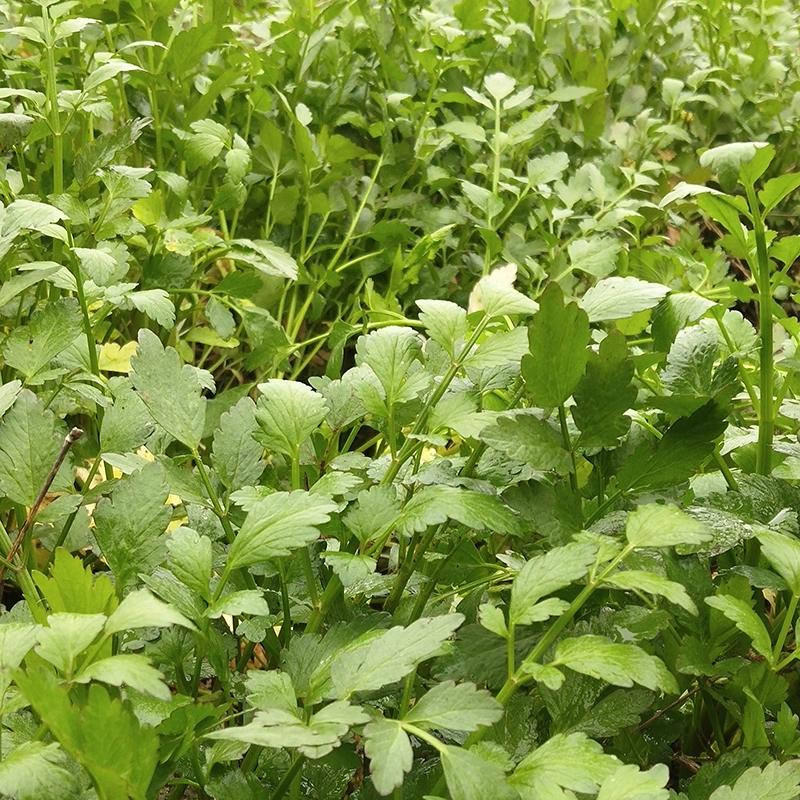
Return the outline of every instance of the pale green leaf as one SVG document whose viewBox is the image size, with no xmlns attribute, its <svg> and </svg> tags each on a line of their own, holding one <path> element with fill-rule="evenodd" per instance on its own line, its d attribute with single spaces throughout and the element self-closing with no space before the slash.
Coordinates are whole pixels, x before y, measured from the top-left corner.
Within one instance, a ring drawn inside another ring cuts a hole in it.
<svg viewBox="0 0 800 800">
<path fill-rule="evenodd" d="M 267 616 L 270 612 L 269 606 L 264 598 L 261 590 L 257 589 L 241 590 L 227 594 L 215 601 L 207 610 L 205 616 L 214 619 L 219 619 L 222 615 L 239 616 L 246 614 L 260 616 Z"/>
<path fill-rule="evenodd" d="M 544 685 L 553 691 L 557 691 L 562 686 L 565 681 L 565 676 L 562 671 L 549 665 L 544 665 L 527 659 L 522 662 L 519 668 L 531 676 L 536 682 Z"/>
<path fill-rule="evenodd" d="M 260 429 L 256 436 L 269 450 L 293 457 L 299 452 L 299 448 L 317 428 L 328 412 L 328 404 L 324 397 L 305 384 L 295 381 L 273 379 L 258 385 L 261 396 L 258 400 L 255 413 L 255 417 Z"/>
<path fill-rule="evenodd" d="M 227 411 L 221 415 L 218 427 L 214 434 L 211 460 L 218 477 L 231 492 L 249 485 L 254 485 L 263 471 L 265 465 L 262 458 L 263 448 L 253 437 L 258 428 L 255 414 L 256 406 L 249 397 L 244 397 Z"/>
<path fill-rule="evenodd" d="M 757 537 L 761 543 L 762 553 L 771 564 L 777 573 L 784 579 L 795 596 L 800 595 L 800 542 L 793 537 L 771 531 L 762 531 L 757 533 Z"/>
<path fill-rule="evenodd" d="M 88 75 L 84 82 L 84 92 L 88 92 L 120 74 L 125 72 L 142 71 L 141 67 L 119 59 L 112 58 L 107 61 Z"/>
<path fill-rule="evenodd" d="M 662 505 L 653 503 L 639 507 L 627 517 L 626 536 L 630 545 L 635 548 L 654 547 L 668 547 L 678 545 L 696 545 L 710 540 L 712 535 L 705 525 L 681 511 L 678 507 L 671 505 Z"/>
<path fill-rule="evenodd" d="M 13 236 L 21 230 L 37 230 L 46 229 L 49 225 L 68 218 L 66 214 L 54 206 L 40 202 L 21 199 L 16 199 L 5 210 L 5 214 L 2 220 L 2 236 Z"/>
<path fill-rule="evenodd" d="M 190 528 L 180 527 L 172 531 L 166 542 L 169 553 L 168 567 L 175 577 L 207 601 L 211 599 L 209 584 L 212 572 L 212 544 L 210 539 Z"/>
<path fill-rule="evenodd" d="M 616 239 L 608 237 L 597 237 L 588 239 L 577 239 L 568 246 L 568 251 L 572 268 L 585 272 L 599 278 L 603 278 L 614 271 L 619 254 L 622 249 L 622 244 Z"/>
<path fill-rule="evenodd" d="M 408 737 L 397 720 L 379 719 L 371 722 L 364 729 L 364 752 L 370 760 L 370 772 L 373 784 L 377 792 L 382 795 L 387 795 L 403 784 L 403 775 L 411 769 L 413 762 L 413 751 Z"/>
<path fill-rule="evenodd" d="M 473 731 L 482 726 L 491 726 L 503 716 L 503 707 L 489 692 L 477 689 L 473 683 L 456 684 L 451 681 L 445 681 L 436 685 L 420 699 L 402 720 L 423 728 L 465 731 Z"/>
<path fill-rule="evenodd" d="M 21 663 L 23 659 L 37 641 L 37 626 L 33 624 L 16 622 L 17 623 L 8 623 L 0 625 L 0 672 L 9 672 L 17 668 Z"/>
<path fill-rule="evenodd" d="M 503 638 L 508 638 L 508 630 L 504 614 L 502 608 L 484 602 L 479 608 L 479 620 L 481 625 L 488 630 Z"/>
<path fill-rule="evenodd" d="M 164 348 L 157 336 L 146 328 L 139 332 L 137 352 L 131 359 L 132 371 L 129 378 L 156 422 L 168 433 L 176 439 L 191 448 L 197 448 L 203 435 L 206 407 L 206 400 L 201 394 L 201 385 L 193 370 L 182 368 L 177 352 L 171 347 Z"/>
<path fill-rule="evenodd" d="M 605 579 L 607 583 L 622 589 L 637 590 L 652 594 L 663 596 L 672 603 L 680 606 L 693 615 L 698 615 L 698 609 L 683 585 L 653 573 L 639 570 L 627 570 L 612 574 Z"/>
<path fill-rule="evenodd" d="M 486 315 L 491 318 L 509 315 L 530 315 L 536 313 L 539 307 L 537 303 L 525 295 L 508 285 L 487 276 L 479 280 L 473 291 L 473 295 Z"/>
<path fill-rule="evenodd" d="M 338 576 L 342 584 L 346 588 L 358 583 L 374 573 L 377 565 L 376 559 L 370 556 L 336 551 L 329 551 L 320 555 L 329 568 Z"/>
<path fill-rule="evenodd" d="M 108 635 L 136 628 L 149 627 L 167 627 L 173 625 L 178 625 L 196 631 L 194 624 L 178 611 L 155 597 L 146 589 L 140 589 L 127 595 L 118 607 L 108 619 L 105 625 L 105 630 Z"/>
<path fill-rule="evenodd" d="M 264 274 L 292 280 L 297 279 L 299 267 L 297 263 L 287 251 L 268 240 L 261 240 L 237 239 L 230 242 L 231 248 L 227 255 L 234 260 L 248 264 Z"/>
<path fill-rule="evenodd" d="M 421 309 L 420 317 L 429 337 L 438 344 L 451 358 L 455 358 L 457 346 L 465 338 L 468 328 L 466 311 L 454 303 L 442 300 L 434 300 L 426 299 L 416 301 L 417 306 Z"/>
<path fill-rule="evenodd" d="M 375 374 L 383 390 L 387 406 L 412 399 L 404 385 L 407 380 L 409 371 L 413 363 L 421 358 L 421 343 L 417 334 L 411 329 L 398 326 L 388 326 L 361 337 L 357 340 L 356 353 L 356 364 L 367 364 Z"/>
<path fill-rule="evenodd" d="M 753 767 L 742 774 L 733 786 L 723 786 L 716 789 L 711 796 L 710 800 L 793 800 L 798 796 L 800 783 L 800 760 L 794 759 L 781 763 L 775 760 L 767 764 L 762 770 L 757 767 Z"/>
<path fill-rule="evenodd" d="M 636 645 L 615 643 L 602 636 L 590 635 L 562 640 L 557 646 L 552 666 L 564 666 L 575 671 L 619 686 L 630 687 L 635 683 L 653 690 L 660 690 L 670 693 L 678 693 L 678 688 L 674 678 L 661 660 L 648 654 Z"/>
<path fill-rule="evenodd" d="M 444 745 L 440 752 L 442 764 L 451 800 L 504 800 L 515 800 L 518 796 L 515 790 L 508 785 L 504 771 L 499 766 L 484 759 L 475 753 L 463 748 Z"/>
<path fill-rule="evenodd" d="M 646 282 L 631 276 L 624 277 L 609 277 L 600 281 L 588 290 L 578 303 L 587 314 L 590 322 L 610 321 L 628 318 L 641 311 L 655 307 L 670 291 L 668 287 L 661 284 Z"/>
<path fill-rule="evenodd" d="M 345 700 L 355 693 L 375 690 L 399 680 L 413 670 L 417 664 L 439 653 L 443 644 L 463 622 L 464 618 L 461 614 L 448 614 L 437 617 L 419 619 L 407 627 L 395 627 L 360 645 L 339 655 L 331 665 L 332 696 Z"/>
<path fill-rule="evenodd" d="M 72 249 L 80 262 L 81 268 L 87 277 L 99 286 L 103 286 L 114 277 L 118 267 L 117 262 L 109 252 L 95 248 L 89 248 L 73 247 Z"/>
<path fill-rule="evenodd" d="M 602 747 L 583 733 L 556 734 L 528 755 L 519 763 L 509 781 L 516 788 L 535 788 L 538 781 L 551 782 L 564 788 L 583 793 L 594 793 L 602 783 L 616 771 L 620 764 L 619 760 L 615 757 L 604 753 Z"/>
<path fill-rule="evenodd" d="M 48 627 L 40 627 L 37 633 L 38 645 L 34 648 L 37 654 L 54 665 L 68 677 L 72 675 L 77 657 L 92 644 L 103 629 L 107 618 L 102 614 L 87 614 L 55 613 L 48 616 Z"/>
<path fill-rule="evenodd" d="M 666 800 L 673 795 L 665 786 L 669 780 L 669 768 L 664 764 L 657 764 L 644 773 L 634 764 L 620 766 L 613 774 L 604 780 L 596 800 Z"/>
<path fill-rule="evenodd" d="M 499 72 L 488 75 L 484 79 L 484 88 L 496 101 L 500 101 L 512 94 L 516 87 L 516 81 L 511 77 L 503 73 Z"/>
<path fill-rule="evenodd" d="M 46 744 L 39 741 L 29 741 L 23 743 L 6 755 L 0 763 L 0 795 L 18 800 L 60 800 L 67 797 L 74 797 L 77 787 L 65 757 L 57 743 Z"/>
<path fill-rule="evenodd" d="M 553 548 L 544 554 L 535 557 L 526 562 L 515 578 L 512 589 L 509 617 L 513 624 L 530 624 L 533 620 L 532 613 L 537 601 L 585 576 L 590 565 L 594 563 L 597 555 L 597 546 L 592 542 L 574 542 L 562 547 Z"/>
<path fill-rule="evenodd" d="M 291 493 L 280 492 L 270 495 L 254 504 L 247 516 L 236 538 L 231 546 L 228 557 L 228 569 L 234 569 L 244 567 L 289 555 L 291 551 L 308 544 L 319 537 L 318 526 L 328 522 L 331 514 L 338 509 L 338 505 L 328 498 L 312 495 L 302 491 L 296 491 Z"/>
<path fill-rule="evenodd" d="M 119 687 L 125 685 L 144 693 L 168 702 L 172 696 L 169 688 L 163 681 L 164 675 L 152 666 L 149 660 L 145 656 L 136 654 L 118 654 L 113 656 L 91 663 L 80 672 L 74 679 L 78 683 L 87 683 L 93 680 Z"/>
<path fill-rule="evenodd" d="M 769 634 L 764 623 L 750 606 L 744 600 L 728 595 L 718 595 L 705 598 L 706 604 L 720 611 L 751 639 L 753 649 L 765 658 L 769 664 L 774 664 L 771 641 Z"/>
</svg>

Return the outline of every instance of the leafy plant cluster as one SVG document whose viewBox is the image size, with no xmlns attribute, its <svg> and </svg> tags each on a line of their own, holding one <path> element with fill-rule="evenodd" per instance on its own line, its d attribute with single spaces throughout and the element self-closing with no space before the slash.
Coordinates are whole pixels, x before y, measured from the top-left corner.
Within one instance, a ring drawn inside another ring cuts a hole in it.
<svg viewBox="0 0 800 800">
<path fill-rule="evenodd" d="M 0 541 L 4 612 L 0 618 L 0 795 L 21 800 L 418 798 L 546 800 L 789 800 L 800 796 L 800 700 L 796 627 L 800 588 L 800 396 L 793 217 L 800 180 L 793 148 L 800 116 L 799 41 L 791 2 L 677 4 L 651 0 L 411 2 L 257 2 L 139 0 L 86 2 L 2 2 L 0 281 Z"/>
</svg>

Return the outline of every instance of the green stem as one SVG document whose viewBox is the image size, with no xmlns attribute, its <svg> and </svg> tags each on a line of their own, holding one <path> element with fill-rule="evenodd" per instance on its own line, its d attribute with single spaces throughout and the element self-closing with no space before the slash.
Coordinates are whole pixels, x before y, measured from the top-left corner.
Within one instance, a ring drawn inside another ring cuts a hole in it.
<svg viewBox="0 0 800 800">
<path fill-rule="evenodd" d="M 794 619 L 797 609 L 798 603 L 800 596 L 793 595 L 786 611 L 780 631 L 773 650 L 773 662 L 777 664 L 782 651 L 790 628 Z"/>
<path fill-rule="evenodd" d="M 270 800 L 280 800 L 286 793 L 289 789 L 295 777 L 299 772 L 303 765 L 305 757 L 301 755 L 297 755 L 289 768 L 271 796 Z"/>
<path fill-rule="evenodd" d="M 752 217 L 757 259 L 757 277 L 759 312 L 760 362 L 759 387 L 760 392 L 758 444 L 756 472 L 766 476 L 771 473 L 771 457 L 774 432 L 774 411 L 773 404 L 774 381 L 773 336 L 772 326 L 773 316 L 773 304 L 765 229 L 753 185 L 745 184 L 748 203 Z"/>
<path fill-rule="evenodd" d="M 45 624 L 47 615 L 29 571 L 20 560 L 20 555 L 16 554 L 13 560 L 17 565 L 15 569 L 18 583 L 31 613 L 35 621 L 40 624 Z M 4 526 L 0 522 L 0 547 L 5 555 L 11 551 L 13 544 Z"/>
<path fill-rule="evenodd" d="M 507 680 L 512 680 L 516 672 L 515 655 L 515 626 L 513 622 L 509 622 L 508 627 L 507 650 Z"/>
<path fill-rule="evenodd" d="M 389 595 L 384 605 L 384 611 L 393 614 L 399 604 L 407 584 L 420 560 L 436 538 L 445 528 L 447 522 L 437 526 L 431 526 L 426 533 L 413 553 L 406 559 L 398 572 Z"/>
<path fill-rule="evenodd" d="M 577 467 L 574 449 L 572 445 L 567 423 L 566 410 L 562 402 L 558 408 L 558 414 L 563 446 L 570 454 L 572 469 L 569 476 L 571 491 L 577 495 L 578 490 L 577 473 Z"/>
<path fill-rule="evenodd" d="M 53 137 L 53 194 L 58 195 L 63 193 L 63 138 L 58 107 L 58 95 L 55 56 L 55 43 L 52 38 L 53 33 L 47 6 L 42 6 L 42 19 L 47 38 L 46 51 L 47 68 L 46 85 L 46 90 L 49 118 L 49 123 Z"/>
</svg>

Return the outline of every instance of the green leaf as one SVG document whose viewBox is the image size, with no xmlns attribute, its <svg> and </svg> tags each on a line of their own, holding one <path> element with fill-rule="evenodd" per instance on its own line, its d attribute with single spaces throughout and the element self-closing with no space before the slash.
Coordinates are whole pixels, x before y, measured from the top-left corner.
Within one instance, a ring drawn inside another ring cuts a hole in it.
<svg viewBox="0 0 800 800">
<path fill-rule="evenodd" d="M 54 262 L 46 261 L 30 263 L 25 265 L 27 271 L 5 280 L 0 288 L 0 308 L 21 294 L 28 288 L 53 275 L 63 268 Z"/>
<path fill-rule="evenodd" d="M 654 446 L 644 441 L 625 463 L 617 476 L 618 486 L 622 491 L 638 490 L 673 485 L 688 479 L 713 452 L 716 439 L 721 436 L 727 426 L 724 410 L 715 401 L 711 401 L 687 418 L 678 419 Z"/>
<path fill-rule="evenodd" d="M 129 378 L 156 422 L 168 433 L 176 439 L 191 448 L 197 449 L 203 434 L 206 400 L 201 395 L 201 386 L 195 372 L 186 365 L 182 368 L 177 352 L 171 347 L 164 348 L 156 335 L 147 329 L 143 329 L 139 332 L 137 352 L 131 359 L 132 371 Z"/>
<path fill-rule="evenodd" d="M 535 792 L 538 785 L 554 784 L 563 788 L 578 792 L 594 794 L 602 783 L 616 771 L 620 764 L 616 757 L 604 753 L 602 747 L 583 733 L 573 733 L 568 735 L 556 734 L 524 758 L 517 766 L 513 774 L 509 779 L 509 783 L 516 788 Z"/>
<path fill-rule="evenodd" d="M 9 113 L 0 113 L 0 153 L 5 153 L 12 149 L 17 145 L 24 141 L 29 133 L 34 122 L 33 118 L 24 114 Z"/>
<path fill-rule="evenodd" d="M 89 248 L 73 247 L 72 250 L 80 262 L 81 268 L 87 277 L 99 286 L 103 286 L 113 279 L 118 269 L 117 261 L 106 251 L 96 248 Z"/>
<path fill-rule="evenodd" d="M 87 92 L 110 80 L 123 72 L 142 71 L 141 67 L 135 65 L 117 58 L 111 58 L 88 75 L 84 82 L 83 91 Z"/>
<path fill-rule="evenodd" d="M 401 506 L 394 486 L 374 486 L 367 490 L 359 492 L 356 503 L 351 503 L 342 518 L 344 525 L 363 544 L 375 539 L 380 535 L 385 533 L 397 520 L 401 512 Z"/>
<path fill-rule="evenodd" d="M 794 800 L 797 796 L 800 783 L 800 760 L 791 760 L 782 764 L 777 761 L 770 762 L 762 770 L 757 767 L 750 768 L 740 776 L 733 787 L 723 786 L 716 789 L 711 796 L 710 800 Z"/>
<path fill-rule="evenodd" d="M 175 308 L 169 295 L 164 289 L 148 289 L 146 290 L 128 292 L 119 299 L 118 306 L 123 309 L 135 309 L 140 311 L 163 327 L 170 329 L 175 323 Z"/>
<path fill-rule="evenodd" d="M 107 618 L 102 614 L 87 614 L 55 613 L 48 616 L 48 627 L 41 627 L 37 634 L 38 644 L 35 649 L 38 655 L 55 666 L 69 678 L 73 673 L 77 657 L 93 642 L 104 628 Z"/>
<path fill-rule="evenodd" d="M 110 698 L 105 688 L 96 684 L 89 688 L 83 708 L 72 703 L 67 686 L 60 686 L 55 675 L 40 667 L 37 671 L 17 675 L 17 684 L 43 722 L 66 751 L 86 768 L 96 785 L 99 797 L 105 800 L 128 798 L 143 800 L 158 762 L 158 736 L 152 728 L 140 725 L 128 704 Z"/>
<path fill-rule="evenodd" d="M 402 721 L 424 728 L 464 731 L 473 731 L 482 726 L 491 726 L 503 716 L 503 708 L 488 691 L 477 689 L 473 683 L 456 684 L 451 681 L 445 681 L 436 685 L 419 700 Z"/>
<path fill-rule="evenodd" d="M 21 199 L 17 199 L 7 206 L 2 221 L 2 236 L 13 236 L 22 230 L 46 230 L 48 226 L 68 218 L 66 214 L 54 206 L 40 202 Z"/>
<path fill-rule="evenodd" d="M 227 254 L 229 258 L 249 265 L 267 275 L 294 280 L 298 277 L 298 264 L 287 251 L 268 240 L 235 239 L 230 242 L 231 248 Z"/>
<path fill-rule="evenodd" d="M 610 776 L 604 780 L 596 800 L 667 800 L 672 796 L 671 792 L 663 787 L 669 782 L 669 768 L 663 764 L 657 764 L 644 773 L 634 764 L 621 766 Z"/>
<path fill-rule="evenodd" d="M 696 616 L 698 613 L 698 609 L 683 585 L 653 573 L 639 570 L 628 570 L 612 574 L 606 578 L 605 582 L 622 589 L 637 590 L 652 594 L 663 596 L 672 603 L 680 606 L 690 613 Z"/>
<path fill-rule="evenodd" d="M 331 516 L 339 507 L 329 498 L 312 495 L 302 491 L 296 491 L 291 493 L 279 492 L 268 496 L 255 504 L 248 514 L 229 551 L 227 569 L 236 569 L 290 555 L 291 551 L 308 544 L 319 537 L 318 526 L 328 522 Z"/>
<path fill-rule="evenodd" d="M 257 589 L 243 590 L 227 594 L 215 601 L 207 610 L 205 616 L 212 619 L 218 619 L 224 615 L 228 615 L 237 617 L 246 614 L 261 616 L 267 616 L 270 612 L 269 606 L 264 598 L 261 590 Z"/>
<path fill-rule="evenodd" d="M 417 664 L 439 653 L 443 644 L 463 622 L 464 618 L 461 614 L 447 614 L 437 617 L 419 619 L 407 627 L 395 627 L 382 633 L 363 644 L 342 653 L 332 662 L 330 670 L 332 685 L 331 696 L 340 699 L 346 699 L 355 693 L 375 690 L 399 680 L 412 671 Z"/>
<path fill-rule="evenodd" d="M 33 378 L 50 364 L 53 359 L 69 347 L 81 334 L 81 316 L 77 301 L 72 298 L 62 298 L 50 304 L 32 314 L 29 324 L 15 328 L 3 342 L 2 353 L 7 365 L 19 371 L 27 383 L 31 383 Z"/>
<path fill-rule="evenodd" d="M 0 425 L 0 492 L 13 501 L 29 508 L 33 505 L 61 449 L 66 431 L 59 431 L 53 413 L 44 407 L 43 402 L 27 389 L 23 389 L 18 395 L 13 407 L 6 413 Z M 73 491 L 71 458 L 67 456 L 51 487 L 52 492 Z"/>
<path fill-rule="evenodd" d="M 565 676 L 563 672 L 555 667 L 548 665 L 543 665 L 529 659 L 525 659 L 520 666 L 523 671 L 528 674 L 538 683 L 542 684 L 553 691 L 557 691 L 565 682 Z"/>
<path fill-rule="evenodd" d="M 764 657 L 770 665 L 774 664 L 771 641 L 769 634 L 763 622 L 751 607 L 745 601 L 731 595 L 719 595 L 705 598 L 706 604 L 720 611 L 730 620 L 735 623 L 736 627 L 748 636 L 752 642 L 753 649 Z"/>
<path fill-rule="evenodd" d="M 568 246 L 568 252 L 572 268 L 592 275 L 597 278 L 603 278 L 615 270 L 618 256 L 622 249 L 622 244 L 616 239 L 609 237 L 595 237 L 588 239 L 577 239 Z"/>
<path fill-rule="evenodd" d="M 697 325 L 684 329 L 678 333 L 668 355 L 666 367 L 662 375 L 662 379 L 666 387 L 674 394 L 705 395 L 711 394 L 712 375 L 718 354 L 717 337 L 715 333 Z"/>
<path fill-rule="evenodd" d="M 379 719 L 371 722 L 364 728 L 364 752 L 370 760 L 370 773 L 375 790 L 382 795 L 387 795 L 403 784 L 403 775 L 411 769 L 413 762 L 413 752 L 408 736 L 402 728 L 399 720 Z"/>
<path fill-rule="evenodd" d="M 635 367 L 628 355 L 626 340 L 623 334 L 614 330 L 600 343 L 598 354 L 592 353 L 586 366 L 586 371 L 574 391 L 575 404 L 572 409 L 573 420 L 581 433 L 577 444 L 585 448 L 602 447 L 615 447 L 619 439 L 628 432 L 631 422 L 625 412 L 634 406 L 637 396 L 637 389 L 632 383 Z"/>
<path fill-rule="evenodd" d="M 795 172 L 779 176 L 768 181 L 758 195 L 759 199 L 763 206 L 764 214 L 768 213 L 800 186 L 800 173 Z"/>
<path fill-rule="evenodd" d="M 775 570 L 787 583 L 793 595 L 800 596 L 800 542 L 792 537 L 772 531 L 761 531 L 756 534 L 761 543 L 762 553 L 767 559 Z"/>
<path fill-rule="evenodd" d="M 661 690 L 668 693 L 678 693 L 678 688 L 674 678 L 661 660 L 648 654 L 636 645 L 614 643 L 604 636 L 586 635 L 563 640 L 556 646 L 555 657 L 549 666 L 564 666 L 576 672 L 596 678 L 618 686 L 631 687 L 636 683 L 653 690 Z"/>
<path fill-rule="evenodd" d="M 756 142 L 734 142 L 709 149 L 700 156 L 700 162 L 701 166 L 709 167 L 716 173 L 722 186 L 725 191 L 731 191 L 738 180 L 742 166 L 754 160 L 758 150 L 767 148 L 766 143 Z M 769 162 L 764 165 L 764 170 Z M 753 179 L 757 179 L 757 174 Z"/>
<path fill-rule="evenodd" d="M 536 158 L 529 160 L 526 166 L 526 170 L 529 183 L 533 186 L 538 186 L 551 183 L 559 179 L 569 165 L 569 158 L 567 154 L 563 152 L 555 152 Z"/>
<path fill-rule="evenodd" d="M 517 414 L 498 417 L 494 423 L 481 431 L 479 437 L 481 441 L 512 459 L 530 464 L 534 469 L 544 471 L 554 470 L 559 474 L 565 475 L 570 472 L 572 465 L 569 453 L 565 450 L 560 436 L 548 422 L 528 413 L 521 412 Z"/>
<path fill-rule="evenodd" d="M 105 410 L 100 431 L 100 440 L 101 452 L 126 453 L 136 451 L 155 430 L 155 422 L 138 393 L 134 391 L 127 378 L 113 378 L 109 384 L 114 400 L 112 405 Z"/>
<path fill-rule="evenodd" d="M 179 625 L 192 630 L 196 630 L 194 624 L 178 611 L 154 597 L 147 589 L 140 589 L 127 595 L 118 607 L 108 619 L 105 625 L 106 634 L 118 633 L 136 628 L 151 627 L 167 627 L 173 625 Z"/>
<path fill-rule="evenodd" d="M 211 460 L 217 475 L 230 492 L 256 483 L 265 466 L 262 456 L 263 448 L 254 438 L 254 434 L 258 429 L 256 418 L 256 406 L 249 397 L 244 397 L 220 417 L 219 426 L 214 434 Z"/>
<path fill-rule="evenodd" d="M 173 531 L 167 540 L 166 545 L 170 553 L 168 566 L 173 575 L 185 585 L 196 592 L 206 601 L 210 603 L 211 595 L 209 586 L 212 573 L 212 543 L 208 537 L 200 534 L 190 528 L 180 527 Z"/>
<path fill-rule="evenodd" d="M 63 753 L 55 743 L 47 744 L 37 741 L 29 741 L 21 744 L 5 756 L 0 764 L 0 794 L 20 800 L 61 800 L 61 798 L 76 796 L 76 785 Z"/>
<path fill-rule="evenodd" d="M 457 345 L 465 339 L 468 328 L 467 321 L 467 312 L 455 303 L 441 300 L 417 300 L 416 304 L 421 310 L 420 317 L 429 337 L 438 344 L 453 360 L 457 354 Z"/>
<path fill-rule="evenodd" d="M 635 548 L 656 547 L 669 547 L 679 545 L 697 545 L 710 540 L 713 536 L 704 524 L 682 512 L 678 507 L 671 505 L 650 504 L 639 507 L 627 516 L 626 536 L 630 546 Z"/>
<path fill-rule="evenodd" d="M 589 322 L 611 321 L 628 318 L 641 311 L 655 307 L 670 291 L 668 287 L 661 284 L 651 283 L 629 276 L 605 278 L 589 288 L 579 302 L 580 307 L 587 313 Z"/>
<path fill-rule="evenodd" d="M 506 782 L 504 771 L 497 765 L 485 760 L 475 753 L 463 748 L 444 745 L 440 751 L 442 764 L 451 800 L 485 800 L 490 797 L 494 800 L 513 800 L 519 796 Z"/>
<path fill-rule="evenodd" d="M 230 142 L 231 135 L 226 128 L 213 120 L 206 119 L 192 122 L 190 127 L 196 133 L 188 137 L 185 146 L 186 167 L 190 170 L 194 170 L 211 162 Z"/>
<path fill-rule="evenodd" d="M 480 307 L 489 318 L 494 318 L 509 315 L 530 315 L 536 313 L 539 307 L 537 303 L 522 293 L 504 283 L 487 276 L 480 279 L 473 290 L 473 296 Z"/>
<path fill-rule="evenodd" d="M 84 567 L 80 557 L 73 557 L 65 548 L 58 548 L 55 553 L 49 577 L 38 571 L 31 573 L 34 581 L 41 592 L 52 612 L 65 612 L 81 614 L 111 613 L 117 605 L 114 588 L 106 573 L 94 576 L 90 567 Z"/>
<path fill-rule="evenodd" d="M 324 397 L 305 384 L 293 381 L 272 379 L 257 386 L 262 394 L 256 406 L 255 417 L 260 429 L 257 435 L 259 440 L 270 450 L 293 457 L 299 452 L 300 447 L 317 428 L 328 412 L 328 405 Z"/>
<path fill-rule="evenodd" d="M 396 326 L 388 326 L 359 338 L 356 347 L 356 364 L 367 364 L 375 374 L 385 394 L 386 407 L 413 399 L 417 392 L 411 388 L 416 385 L 414 380 L 407 380 L 409 371 L 413 363 L 421 358 L 421 343 L 419 337 L 412 329 Z"/>
<path fill-rule="evenodd" d="M 499 72 L 488 75 L 484 79 L 484 89 L 497 101 L 501 101 L 511 94 L 515 91 L 516 83 L 515 79 L 503 73 Z"/>
<path fill-rule="evenodd" d="M 515 578 L 512 588 L 509 619 L 512 624 L 530 624 L 537 615 L 536 604 L 542 598 L 569 585 L 585 576 L 589 566 L 595 562 L 597 555 L 597 545 L 589 542 L 579 542 L 552 549 L 527 561 Z"/>
<path fill-rule="evenodd" d="M 30 650 L 36 644 L 38 627 L 32 623 L 10 622 L 0 626 L 0 673 L 8 673 L 16 669 Z"/>
<path fill-rule="evenodd" d="M 169 701 L 172 697 L 169 687 L 163 681 L 163 674 L 153 667 L 145 656 L 134 654 L 119 654 L 93 662 L 83 669 L 74 679 L 76 683 L 88 683 L 92 681 L 97 681 L 118 687 L 123 685 L 127 686 L 165 701 Z"/>
<path fill-rule="evenodd" d="M 409 536 L 413 533 L 423 531 L 431 525 L 439 525 L 451 518 L 475 530 L 487 530 L 498 533 L 515 534 L 519 532 L 518 522 L 512 511 L 504 505 L 499 497 L 460 488 L 441 485 L 426 486 L 415 493 L 404 509 L 399 521 L 400 530 Z"/>
<path fill-rule="evenodd" d="M 586 314 L 577 304 L 570 302 L 565 304 L 563 293 L 557 283 L 550 283 L 540 298 L 540 308 L 529 329 L 530 352 L 522 359 L 522 373 L 530 396 L 535 404 L 543 408 L 558 407 L 571 396 L 583 374 L 590 352 L 587 347 L 590 342 L 589 322 Z"/>
<path fill-rule="evenodd" d="M 164 561 L 166 554 L 165 541 L 163 535 L 172 517 L 172 508 L 166 503 L 169 492 L 163 468 L 158 464 L 149 464 L 139 471 L 123 478 L 115 485 L 110 498 L 101 499 L 94 512 L 95 538 L 101 549 L 104 557 L 114 573 L 119 586 L 125 588 L 136 584 L 139 573 L 149 574 L 153 569 Z"/>
<path fill-rule="evenodd" d="M 374 573 L 377 566 L 377 560 L 371 556 L 354 554 L 347 552 L 329 551 L 321 554 L 321 557 L 329 568 L 338 576 L 342 584 L 346 588 L 358 583 Z"/>
</svg>

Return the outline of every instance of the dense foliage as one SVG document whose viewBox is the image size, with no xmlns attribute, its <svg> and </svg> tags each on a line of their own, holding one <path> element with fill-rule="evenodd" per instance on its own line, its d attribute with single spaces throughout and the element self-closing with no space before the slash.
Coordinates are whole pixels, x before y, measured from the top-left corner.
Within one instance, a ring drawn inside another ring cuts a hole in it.
<svg viewBox="0 0 800 800">
<path fill-rule="evenodd" d="M 800 597 L 800 329 L 794 307 L 800 118 L 800 33 L 792 0 L 673 2 L 666 0 L 325 0 L 105 0 L 99 3 L 1 0 L 0 164 L 0 548 L 5 581 L 0 631 L 0 795 L 24 800 L 210 798 L 533 800 L 793 800 L 800 792 L 800 699 L 795 628 Z"/>
</svg>

